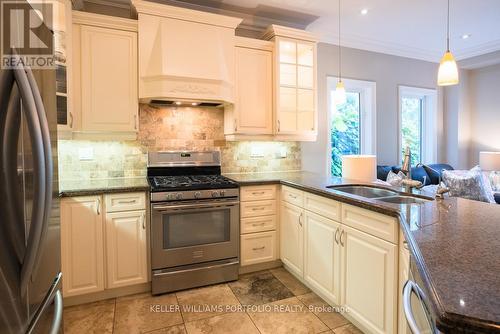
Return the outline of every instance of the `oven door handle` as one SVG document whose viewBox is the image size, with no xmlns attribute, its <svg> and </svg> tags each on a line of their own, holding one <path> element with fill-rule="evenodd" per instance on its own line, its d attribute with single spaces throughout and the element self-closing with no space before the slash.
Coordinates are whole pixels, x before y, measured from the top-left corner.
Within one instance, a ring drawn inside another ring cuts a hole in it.
<svg viewBox="0 0 500 334">
<path fill-rule="evenodd" d="M 196 209 L 208 209 L 222 207 L 227 207 L 234 206 L 239 204 L 239 201 L 232 201 L 228 202 L 222 202 L 211 204 L 193 204 L 171 205 L 153 205 L 153 210 L 158 211 L 178 211 Z"/>
</svg>

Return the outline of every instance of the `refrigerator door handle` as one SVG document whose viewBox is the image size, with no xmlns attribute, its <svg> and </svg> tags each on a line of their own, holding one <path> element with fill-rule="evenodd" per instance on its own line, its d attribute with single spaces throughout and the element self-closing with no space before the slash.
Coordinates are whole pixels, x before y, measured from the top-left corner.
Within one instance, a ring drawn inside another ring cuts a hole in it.
<svg viewBox="0 0 500 334">
<path fill-rule="evenodd" d="M 53 319 L 51 328 L 49 332 L 51 334 L 58 334 L 60 331 L 61 326 L 62 322 L 63 312 L 63 300 L 62 295 L 60 290 L 58 290 L 55 295 L 54 300 L 54 317 Z"/>
<path fill-rule="evenodd" d="M 45 170 L 45 185 L 46 189 L 45 191 L 44 212 L 42 226 L 42 232 L 41 232 L 35 258 L 35 265 L 32 272 L 38 271 L 39 260 L 43 243 L 46 237 L 52 205 L 53 175 L 53 167 L 52 152 L 49 127 L 44 105 L 36 82 L 31 69 L 28 67 L 25 68 L 27 76 L 35 102 L 37 112 L 42 136 L 44 152 Z"/>
<path fill-rule="evenodd" d="M 21 295 L 25 296 L 27 292 L 27 288 L 32 274 L 39 247 L 40 239 L 42 232 L 45 213 L 46 176 L 45 167 L 45 158 L 42 133 L 40 126 L 39 118 L 37 114 L 36 105 L 25 70 L 20 66 L 14 69 L 14 74 L 22 101 L 23 110 L 30 134 L 31 144 L 33 152 L 33 175 L 34 193 L 31 223 L 29 230 L 28 240 L 21 270 Z"/>
</svg>

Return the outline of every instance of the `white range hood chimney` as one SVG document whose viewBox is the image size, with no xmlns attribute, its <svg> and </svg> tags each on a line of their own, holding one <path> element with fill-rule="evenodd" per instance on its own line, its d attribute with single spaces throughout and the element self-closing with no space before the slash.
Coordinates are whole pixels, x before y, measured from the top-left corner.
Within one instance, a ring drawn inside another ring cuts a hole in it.
<svg viewBox="0 0 500 334">
<path fill-rule="evenodd" d="M 132 1 L 138 13 L 139 57 L 139 98 L 141 102 L 148 103 L 166 104 L 178 101 L 198 103 L 225 104 L 234 102 L 234 83 L 235 59 L 234 52 L 235 28 L 241 23 L 242 19 L 139 0 Z"/>
</svg>

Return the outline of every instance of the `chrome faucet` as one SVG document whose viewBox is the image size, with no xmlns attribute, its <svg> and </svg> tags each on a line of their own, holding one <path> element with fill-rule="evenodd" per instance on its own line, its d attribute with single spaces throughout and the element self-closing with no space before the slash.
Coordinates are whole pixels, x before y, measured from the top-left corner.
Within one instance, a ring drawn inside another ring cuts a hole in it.
<svg viewBox="0 0 500 334">
<path fill-rule="evenodd" d="M 405 150 L 405 152 L 403 164 L 401 170 L 405 175 L 405 179 L 402 180 L 402 183 L 405 187 L 405 191 L 409 193 L 411 193 L 411 189 L 414 188 L 420 189 L 425 185 L 422 182 L 415 180 L 412 179 L 411 174 L 411 151 L 409 146 L 407 146 Z"/>
<path fill-rule="evenodd" d="M 429 169 L 438 174 L 438 188 L 437 186 L 435 197 L 440 199 L 444 198 L 444 194 L 449 192 L 450 190 L 449 188 L 444 185 L 443 185 L 441 173 L 440 173 L 435 169 L 429 166 L 422 163 L 417 164 L 417 167 L 425 167 Z"/>
</svg>

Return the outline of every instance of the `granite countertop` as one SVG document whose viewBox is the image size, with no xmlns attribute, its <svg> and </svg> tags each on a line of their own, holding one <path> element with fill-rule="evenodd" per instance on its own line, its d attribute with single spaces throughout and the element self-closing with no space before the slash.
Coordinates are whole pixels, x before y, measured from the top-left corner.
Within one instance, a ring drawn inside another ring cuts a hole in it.
<svg viewBox="0 0 500 334">
<path fill-rule="evenodd" d="M 435 315 L 438 328 L 445 332 L 469 332 L 496 333 L 500 331 L 500 205 L 486 203 L 458 198 L 448 198 L 428 202 L 418 205 L 401 205 L 388 203 L 344 193 L 326 187 L 330 185 L 353 184 L 363 184 L 356 181 L 327 177 L 307 172 L 276 172 L 272 173 L 238 174 L 224 174 L 242 185 L 253 185 L 278 183 L 322 195 L 345 203 L 352 204 L 399 218 L 402 229 L 425 285 Z M 415 195 L 433 195 L 425 192 L 415 191 Z M 403 189 L 391 187 L 395 190 Z"/>
<path fill-rule="evenodd" d="M 150 189 L 147 179 L 144 177 L 136 177 L 132 178 L 121 178 L 99 179 L 86 179 L 82 180 L 60 181 L 59 186 L 59 191 L 60 197 L 86 196 L 107 193 L 142 191 L 146 191 Z"/>
</svg>

